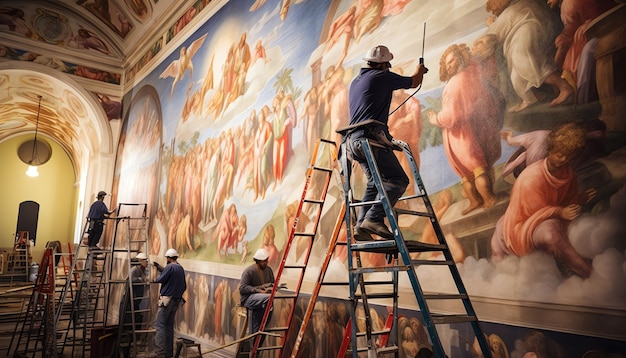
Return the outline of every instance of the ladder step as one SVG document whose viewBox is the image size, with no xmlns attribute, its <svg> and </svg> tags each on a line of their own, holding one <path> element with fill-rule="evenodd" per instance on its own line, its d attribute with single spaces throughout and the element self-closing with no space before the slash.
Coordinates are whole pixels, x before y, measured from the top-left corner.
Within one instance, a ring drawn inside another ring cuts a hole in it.
<svg viewBox="0 0 626 358">
<path fill-rule="evenodd" d="M 359 242 L 355 244 L 351 244 L 351 249 L 355 251 L 373 252 L 377 253 L 392 254 L 398 253 L 398 249 L 395 240 L 373 240 L 375 241 Z M 432 244 L 415 241 L 404 241 L 407 252 L 431 252 L 444 251 L 448 249 L 447 245 L 443 244 Z"/>
<path fill-rule="evenodd" d="M 423 297 L 427 300 L 438 300 L 457 299 L 469 299 L 469 296 L 466 294 L 424 294 Z"/>
<path fill-rule="evenodd" d="M 331 173 L 333 169 L 325 167 L 313 166 L 313 169 L 316 170 L 325 171 L 323 172 Z"/>
<path fill-rule="evenodd" d="M 282 295 L 283 294 L 279 295 L 275 295 L 274 298 L 275 299 L 294 299 L 298 298 L 298 295 L 296 294 L 286 294 Z"/>
<path fill-rule="evenodd" d="M 398 201 L 403 201 L 408 200 L 425 197 L 426 196 L 425 192 L 420 193 L 411 195 L 404 196 L 398 199 Z"/>
<path fill-rule="evenodd" d="M 370 333 L 373 335 L 380 335 L 387 334 L 391 332 L 391 328 L 388 328 L 383 330 L 373 331 Z"/>
<path fill-rule="evenodd" d="M 365 273 L 384 272 L 407 271 L 411 268 L 407 265 L 400 265 L 398 266 L 383 266 L 373 267 L 355 268 L 350 270 L 351 273 L 356 273 L 360 274 Z"/>
<path fill-rule="evenodd" d="M 378 299 L 393 298 L 397 296 L 399 294 L 395 293 L 369 293 L 364 296 L 361 294 L 355 294 L 355 298 L 357 299 L 361 299 L 365 296 L 368 300 L 371 299 Z"/>
<path fill-rule="evenodd" d="M 139 329 L 141 330 L 134 330 L 135 333 L 155 333 L 156 331 L 156 329 L 147 329 L 143 330 Z"/>
<path fill-rule="evenodd" d="M 395 283 L 392 281 L 383 281 L 380 280 L 376 281 L 364 281 L 361 283 L 367 286 L 387 285 L 392 285 Z"/>
<path fill-rule="evenodd" d="M 374 200 L 372 201 L 355 201 L 351 202 L 349 206 L 352 207 L 358 207 L 368 205 L 380 204 L 380 200 Z"/>
<path fill-rule="evenodd" d="M 448 266 L 455 265 L 455 262 L 452 260 L 421 260 L 417 259 L 419 260 L 411 260 L 412 264 L 415 265 L 446 265 Z"/>
<path fill-rule="evenodd" d="M 372 331 L 371 334 L 371 335 L 375 336 L 378 335 L 382 335 L 387 334 L 391 332 L 391 328 L 388 328 L 388 329 L 376 331 Z M 358 337 L 365 337 L 367 334 L 367 332 L 363 331 L 361 332 L 357 332 L 356 335 Z"/>
<path fill-rule="evenodd" d="M 430 213 L 426 212 L 417 211 L 405 209 L 398 208 L 394 208 L 394 210 L 397 214 L 402 215 L 402 214 L 406 215 L 410 215 L 426 217 L 432 217 L 432 215 Z"/>
<path fill-rule="evenodd" d="M 312 203 L 320 205 L 324 204 L 324 201 L 320 200 L 308 199 L 304 199 L 303 202 L 308 203 Z"/>
<path fill-rule="evenodd" d="M 297 232 L 293 234 L 295 235 L 293 236 L 299 236 L 304 237 L 313 238 L 315 237 L 315 233 L 301 232 Z"/>
<path fill-rule="evenodd" d="M 382 354 L 392 353 L 398 351 L 398 346 L 388 346 L 386 347 L 381 347 L 376 349 L 376 350 L 379 355 Z"/>
<path fill-rule="evenodd" d="M 338 282 L 332 281 L 334 282 L 328 282 L 325 281 L 321 282 L 321 285 L 330 286 L 346 286 L 350 284 L 347 282 Z"/>
<path fill-rule="evenodd" d="M 424 252 L 443 251 L 448 249 L 447 245 L 443 244 L 433 244 L 425 243 L 417 241 L 405 241 L 406 247 L 409 252 Z"/>
<path fill-rule="evenodd" d="M 266 351 L 282 349 L 283 346 L 266 346 L 262 347 L 258 347 L 257 351 Z"/>
<path fill-rule="evenodd" d="M 432 314 L 431 319 L 434 324 L 439 324 L 458 323 L 478 321 L 476 316 L 465 315 L 465 314 L 454 315 Z"/>
<path fill-rule="evenodd" d="M 397 251 L 396 240 L 372 240 L 374 241 L 360 242 L 350 245 L 351 250 L 356 251 L 373 251 L 379 249 L 383 249 L 392 248 Z"/>
</svg>

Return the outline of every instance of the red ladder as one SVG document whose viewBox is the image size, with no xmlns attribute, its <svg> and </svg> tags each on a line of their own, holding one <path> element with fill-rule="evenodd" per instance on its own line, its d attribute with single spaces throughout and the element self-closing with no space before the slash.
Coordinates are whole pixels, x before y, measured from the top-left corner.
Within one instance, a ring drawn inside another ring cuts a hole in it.
<svg viewBox="0 0 626 358">
<path fill-rule="evenodd" d="M 267 338 L 261 345 L 261 334 L 256 337 L 249 356 L 254 358 L 259 351 L 279 351 L 279 356 L 281 356 L 287 340 L 287 333 L 290 327 L 313 244 L 318 228 L 333 172 L 336 167 L 337 151 L 335 143 L 321 138 L 317 144 L 308 169 L 302 196 L 297 209 L 294 222 L 290 230 L 290 234 L 284 250 L 280 266 L 277 271 L 273 288 L 260 327 L 260 332 L 271 332 L 280 334 L 281 344 L 272 346 L 264 345 L 269 343 Z M 286 322 L 279 322 L 285 326 L 275 327 L 268 327 L 270 313 L 274 306 L 276 300 L 291 301 L 287 316 Z M 306 240 L 306 252 L 301 263 L 288 264 L 287 259 L 295 241 Z M 298 272 L 298 281 L 290 294 L 282 290 L 285 286 L 280 284 L 285 270 Z M 297 232 L 302 214 L 312 218 L 311 222 L 313 226 L 311 231 Z M 344 215 L 339 215 L 340 219 Z"/>
</svg>

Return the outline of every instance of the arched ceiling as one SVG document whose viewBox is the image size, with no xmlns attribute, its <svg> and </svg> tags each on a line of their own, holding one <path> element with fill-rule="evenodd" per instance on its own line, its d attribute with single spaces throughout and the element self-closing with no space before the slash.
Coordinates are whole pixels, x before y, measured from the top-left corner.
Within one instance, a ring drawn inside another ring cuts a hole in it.
<svg viewBox="0 0 626 358">
<path fill-rule="evenodd" d="M 55 141 L 67 152 L 75 167 L 77 176 L 81 171 L 81 163 L 96 153 L 113 153 L 115 145 L 108 120 L 121 118 L 121 100 L 124 90 L 124 74 L 140 60 L 141 56 L 164 37 L 164 33 L 192 8 L 203 8 L 212 0 L 22 0 L 0 2 L 0 114 L 0 141 L 22 133 L 34 132 L 38 105 L 38 95 L 42 96 L 39 131 L 44 136 Z"/>
<path fill-rule="evenodd" d="M 89 157 L 95 153 L 113 151 L 113 144 L 111 138 L 110 128 L 97 120 L 103 116 L 100 104 L 79 86 L 57 79 L 53 72 L 47 73 L 33 71 L 27 68 L 3 70 L 0 65 L 0 141 L 22 133 L 33 133 L 37 129 L 40 135 L 54 140 L 63 148 L 73 162 L 76 176 L 80 175 L 84 159 Z M 41 96 L 41 105 L 39 108 L 39 96 Z"/>
</svg>

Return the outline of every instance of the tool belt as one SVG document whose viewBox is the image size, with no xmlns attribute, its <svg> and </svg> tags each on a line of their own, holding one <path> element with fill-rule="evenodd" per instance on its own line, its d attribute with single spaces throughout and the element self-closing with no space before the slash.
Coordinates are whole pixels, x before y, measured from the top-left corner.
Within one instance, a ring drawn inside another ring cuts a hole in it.
<svg viewBox="0 0 626 358">
<path fill-rule="evenodd" d="M 385 130 L 388 127 L 383 123 L 374 119 L 368 119 L 368 120 L 361 122 L 337 129 L 336 132 L 343 136 L 342 142 L 346 140 L 351 134 L 361 134 L 366 138 L 367 138 L 372 146 L 398 151 L 402 151 L 402 147 L 394 143 L 392 137 L 388 136 Z"/>
</svg>

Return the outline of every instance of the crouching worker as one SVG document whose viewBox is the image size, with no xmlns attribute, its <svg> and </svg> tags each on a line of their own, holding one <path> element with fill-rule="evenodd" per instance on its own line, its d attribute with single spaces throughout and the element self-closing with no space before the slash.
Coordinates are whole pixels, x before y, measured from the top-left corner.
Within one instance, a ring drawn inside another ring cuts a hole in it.
<svg viewBox="0 0 626 358">
<path fill-rule="evenodd" d="M 249 266 L 243 271 L 240 282 L 239 288 L 241 299 L 241 305 L 247 308 L 253 313 L 249 318 L 250 322 L 250 328 L 249 335 L 259 331 L 261 323 L 271 292 L 275 278 L 272 269 L 268 266 L 269 252 L 262 248 L 257 250 L 253 257 L 255 263 Z M 271 318 L 271 311 L 268 320 Z"/>
</svg>

